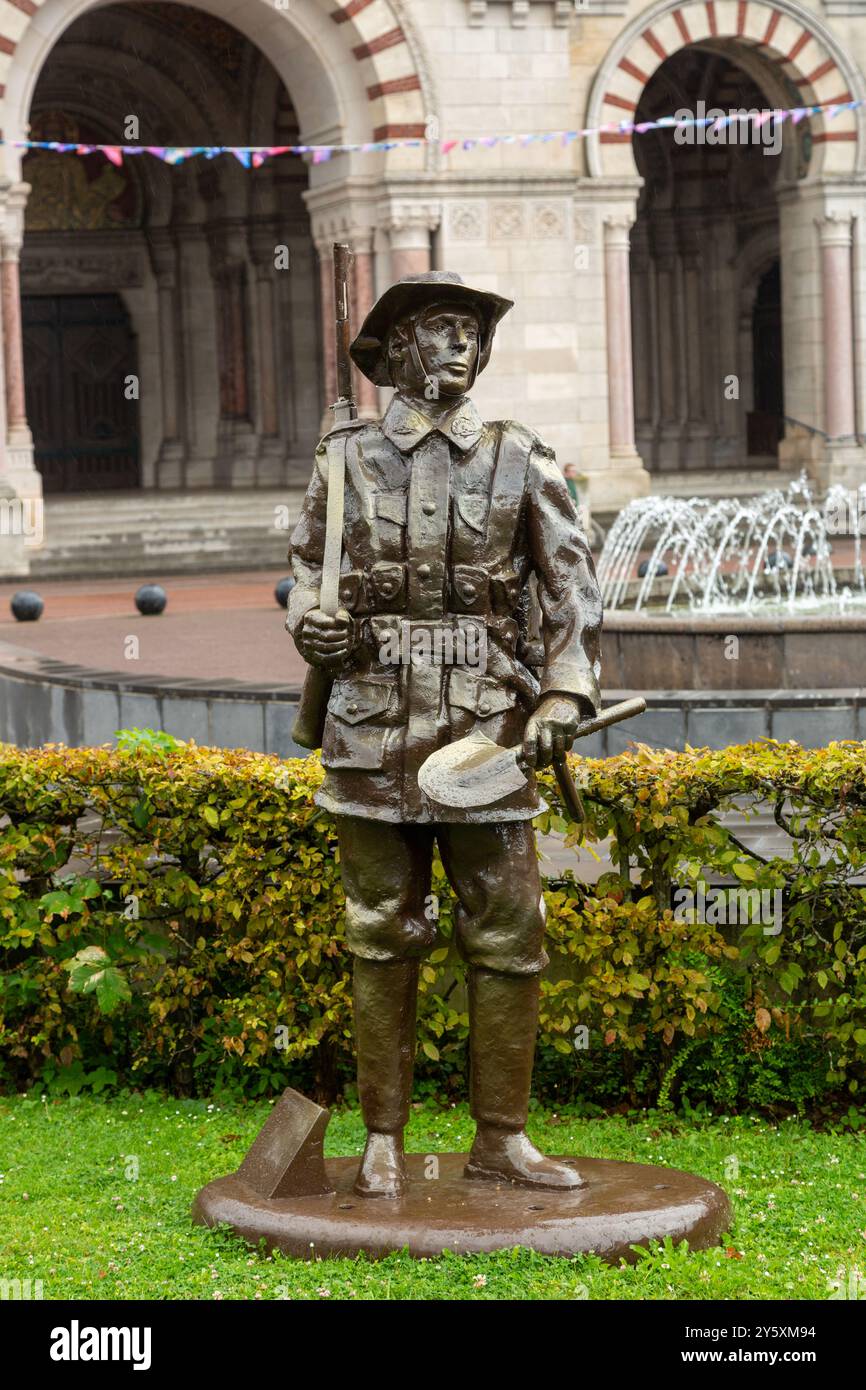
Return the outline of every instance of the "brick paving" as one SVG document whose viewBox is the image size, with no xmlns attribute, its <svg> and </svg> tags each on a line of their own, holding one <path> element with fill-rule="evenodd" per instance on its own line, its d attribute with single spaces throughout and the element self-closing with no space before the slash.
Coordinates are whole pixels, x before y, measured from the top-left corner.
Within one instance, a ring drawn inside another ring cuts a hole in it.
<svg viewBox="0 0 866 1390">
<path fill-rule="evenodd" d="M 198 679 L 230 679 L 263 684 L 279 683 L 298 684 L 303 678 L 304 665 L 284 627 L 285 613 L 274 600 L 273 588 L 282 575 L 269 570 L 201 576 L 177 576 L 164 581 L 169 600 L 163 615 L 142 617 L 132 599 L 140 584 L 153 581 L 150 575 L 135 579 L 80 581 L 11 582 L 0 585 L 0 639 L 55 659 L 105 671 L 130 671 L 128 637 L 135 636 L 140 644 L 135 673 Z M 17 623 L 8 605 L 16 590 L 33 587 L 46 602 L 43 616 L 37 623 Z"/>
</svg>

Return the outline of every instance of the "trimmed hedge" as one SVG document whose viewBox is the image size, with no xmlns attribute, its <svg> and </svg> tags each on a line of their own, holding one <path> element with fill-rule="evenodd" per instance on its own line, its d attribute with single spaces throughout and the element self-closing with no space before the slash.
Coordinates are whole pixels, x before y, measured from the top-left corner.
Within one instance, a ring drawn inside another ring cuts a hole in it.
<svg viewBox="0 0 866 1390">
<path fill-rule="evenodd" d="M 184 1093 L 231 1089 L 259 1096 L 292 1083 L 329 1101 L 352 1084 L 350 959 L 344 950 L 338 856 L 333 821 L 311 801 L 322 775 L 317 758 L 285 762 L 255 753 L 206 749 L 145 736 L 127 738 L 120 750 L 0 747 L 0 1080 L 6 1087 L 165 1086 Z M 537 822 L 580 846 L 607 839 L 615 868 L 589 888 L 567 875 L 547 888 L 549 969 L 543 992 L 537 1089 L 544 1098 L 614 1104 L 804 1107 L 835 1095 L 857 1099 L 866 1061 L 866 888 L 860 885 L 866 853 L 866 745 L 846 742 L 815 751 L 768 742 L 714 752 L 658 753 L 643 747 L 609 760 L 572 760 L 588 811 L 585 827 L 567 826 L 550 779 L 543 779 L 552 810 Z M 452 900 L 439 863 L 434 865 L 442 944 L 423 967 L 419 1025 L 418 1091 L 463 1095 L 467 1025 L 461 971 L 450 944 Z M 715 923 L 709 911 L 690 921 L 670 910 L 673 887 L 699 889 L 719 877 L 782 897 L 781 932 Z M 720 817 L 727 809 L 768 803 L 794 843 L 790 857 L 763 860 L 739 841 Z"/>
</svg>

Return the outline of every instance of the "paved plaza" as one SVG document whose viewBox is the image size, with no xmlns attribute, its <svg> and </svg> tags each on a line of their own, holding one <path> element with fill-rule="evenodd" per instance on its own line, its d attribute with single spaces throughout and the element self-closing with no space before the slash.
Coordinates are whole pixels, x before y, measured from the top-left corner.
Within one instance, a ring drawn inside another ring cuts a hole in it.
<svg viewBox="0 0 866 1390">
<path fill-rule="evenodd" d="M 187 679 L 228 680 L 301 685 L 304 666 L 284 628 L 285 612 L 276 602 L 273 591 L 281 573 L 257 571 L 198 577 L 179 576 L 164 580 L 169 602 L 162 616 L 143 617 L 134 606 L 134 595 L 140 584 L 151 582 L 154 576 L 143 575 L 137 579 L 44 582 L 37 585 L 46 607 L 38 623 L 16 623 L 8 607 L 12 595 L 22 587 L 21 583 L 0 585 L 0 640 L 58 660 L 96 670 Z M 138 638 L 138 659 L 127 658 L 130 636 Z"/>
</svg>

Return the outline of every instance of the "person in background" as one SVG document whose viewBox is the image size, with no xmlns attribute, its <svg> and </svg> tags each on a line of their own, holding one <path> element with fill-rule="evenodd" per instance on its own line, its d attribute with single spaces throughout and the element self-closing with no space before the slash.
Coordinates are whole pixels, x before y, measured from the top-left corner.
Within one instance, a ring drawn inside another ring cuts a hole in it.
<svg viewBox="0 0 866 1390">
<path fill-rule="evenodd" d="M 585 475 L 580 472 L 578 466 L 574 463 L 569 463 L 564 465 L 563 472 L 569 493 L 576 507 L 580 506 L 581 499 L 578 485 L 586 481 Z"/>
</svg>

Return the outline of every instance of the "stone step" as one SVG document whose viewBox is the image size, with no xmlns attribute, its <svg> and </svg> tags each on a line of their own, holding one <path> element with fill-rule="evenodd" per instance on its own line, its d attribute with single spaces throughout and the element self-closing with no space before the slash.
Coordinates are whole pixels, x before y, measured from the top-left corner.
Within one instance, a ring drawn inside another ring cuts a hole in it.
<svg viewBox="0 0 866 1390">
<path fill-rule="evenodd" d="M 45 507 L 45 544 L 40 551 L 30 551 L 30 577 L 34 580 L 153 572 L 154 576 L 214 569 L 285 568 L 290 532 L 299 512 L 305 490 L 297 487 L 240 492 L 229 490 L 203 493 L 153 494 L 130 493 L 99 497 L 48 497 Z M 286 523 L 277 530 L 278 506 L 287 508 Z"/>
<path fill-rule="evenodd" d="M 699 497 L 711 497 L 715 498 L 753 496 L 775 489 L 784 490 L 801 475 L 797 472 L 783 471 L 775 468 L 759 469 L 744 469 L 690 470 L 651 475 L 650 494 L 656 496 L 670 496 L 682 498 Z"/>
<path fill-rule="evenodd" d="M 241 547 L 201 547 L 160 553 L 125 550 L 97 554 L 42 557 L 29 568 L 28 588 L 47 580 L 124 577 L 145 575 L 149 581 L 158 582 L 173 575 L 210 572 L 219 573 L 246 569 L 251 565 L 257 569 L 287 570 L 287 546 L 272 550 L 260 545 Z"/>
<path fill-rule="evenodd" d="M 295 487 L 244 492 L 157 494 L 133 496 L 126 495 L 62 499 L 49 496 L 45 502 L 45 513 L 48 524 L 77 526 L 95 524 L 102 529 L 151 520 L 169 522 L 175 519 L 195 521 L 214 518 L 235 518 L 273 515 L 274 509 L 279 505 L 299 506 L 305 490 Z"/>
</svg>

